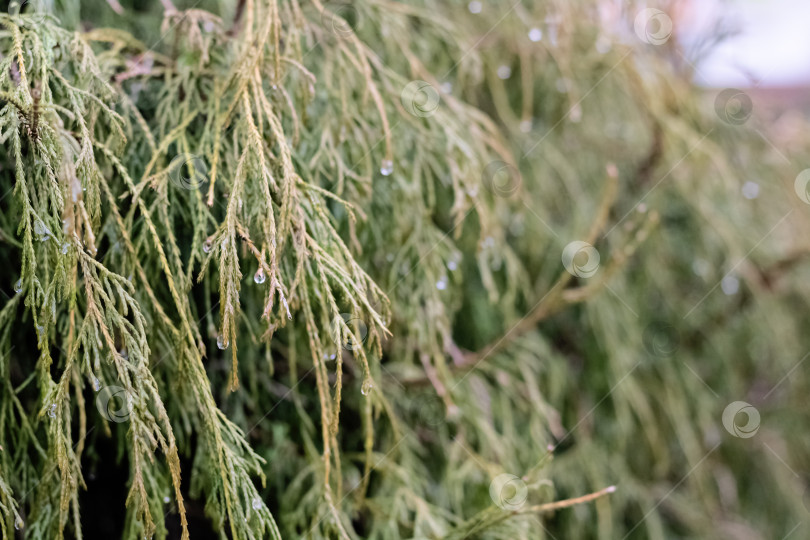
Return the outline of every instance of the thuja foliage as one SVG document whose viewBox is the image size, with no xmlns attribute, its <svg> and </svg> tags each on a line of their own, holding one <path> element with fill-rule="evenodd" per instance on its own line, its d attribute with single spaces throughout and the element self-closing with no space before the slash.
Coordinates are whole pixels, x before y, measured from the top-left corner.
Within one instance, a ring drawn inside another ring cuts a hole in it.
<svg viewBox="0 0 810 540">
<path fill-rule="evenodd" d="M 109 2 L 104 1 L 15 4 L 0 19 L 0 187 L 3 302 L 0 311 L 0 517 L 3 538 L 118 537 L 133 538 L 198 537 L 188 526 L 193 509 L 204 505 L 207 527 L 225 538 L 449 538 L 780 537 L 805 517 L 796 473 L 810 461 L 806 436 L 794 429 L 808 420 L 799 361 L 809 344 L 795 322 L 809 291 L 796 272 L 806 248 L 790 233 L 805 224 L 807 212 L 791 188 L 802 158 L 801 133 L 783 138 L 716 112 L 689 83 L 688 58 L 674 47 L 645 44 L 632 30 L 636 6 L 608 10 L 604 2 L 325 2 L 318 0 Z M 85 498 L 91 476 L 125 470 L 125 520 L 106 531 Z M 735 400 L 753 401 L 764 414 L 759 441 L 725 436 L 722 409 Z M 601 257 L 598 273 L 567 271 L 560 256 L 572 240 L 594 245 Z M 739 196 L 746 180 L 764 185 L 757 202 Z"/>
</svg>

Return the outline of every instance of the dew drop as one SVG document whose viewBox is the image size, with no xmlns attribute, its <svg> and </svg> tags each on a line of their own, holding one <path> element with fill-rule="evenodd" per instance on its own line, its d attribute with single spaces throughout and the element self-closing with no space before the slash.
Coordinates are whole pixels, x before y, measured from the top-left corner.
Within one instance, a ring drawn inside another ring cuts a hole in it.
<svg viewBox="0 0 810 540">
<path fill-rule="evenodd" d="M 441 290 L 445 290 L 447 287 L 447 279 L 444 275 L 436 282 L 436 285 L 437 289 Z"/>
<path fill-rule="evenodd" d="M 47 413 L 49 417 L 54 418 L 56 417 L 56 412 L 57 406 L 54 402 L 54 404 L 52 404 L 48 407 L 48 411 Z"/>
<path fill-rule="evenodd" d="M 750 200 L 755 199 L 759 196 L 760 188 L 759 184 L 754 182 L 748 181 L 742 186 L 742 193 L 745 198 Z"/>
<path fill-rule="evenodd" d="M 473 1 L 469 2 L 468 7 L 469 11 L 474 14 L 478 14 L 481 13 L 482 9 L 482 3 L 479 1 Z"/>
<path fill-rule="evenodd" d="M 262 506 L 262 502 L 260 498 L 259 497 L 255 497 L 252 501 L 252 508 L 255 510 L 260 510 Z"/>
<path fill-rule="evenodd" d="M 576 123 L 580 122 L 582 117 L 582 110 L 579 104 L 575 104 L 569 111 L 569 118 L 571 122 Z"/>
<path fill-rule="evenodd" d="M 36 220 L 34 223 L 34 232 L 38 237 L 40 241 L 46 241 L 51 237 L 51 232 L 47 226 L 40 220 Z"/>
<path fill-rule="evenodd" d="M 45 329 L 44 326 L 41 325 L 37 325 L 36 328 L 36 332 L 38 337 L 40 338 L 44 337 L 45 333 Z"/>
<path fill-rule="evenodd" d="M 388 176 L 392 174 L 393 172 L 393 162 L 390 160 L 385 159 L 387 160 L 383 160 L 380 172 L 383 176 Z"/>
<path fill-rule="evenodd" d="M 611 42 L 609 38 L 605 36 L 600 36 L 595 43 L 595 47 L 597 51 L 601 54 L 605 54 L 611 50 L 612 46 Z"/>
<path fill-rule="evenodd" d="M 163 502 L 165 503 L 169 503 L 170 499 L 170 497 L 166 496 L 163 497 Z"/>
<path fill-rule="evenodd" d="M 725 294 L 729 296 L 733 295 L 737 293 L 739 289 L 740 283 L 739 279 L 734 276 L 729 275 L 725 277 L 721 280 L 721 288 Z"/>
<path fill-rule="evenodd" d="M 98 392 L 101 388 L 101 384 L 99 379 L 94 377 L 93 382 L 93 387 L 96 392 Z"/>
<path fill-rule="evenodd" d="M 447 262 L 447 267 L 450 271 L 454 271 L 456 270 L 458 266 L 456 261 L 452 260 L 451 260 Z"/>
<path fill-rule="evenodd" d="M 692 264 L 692 270 L 694 274 L 698 276 L 703 278 L 707 278 L 710 276 L 712 268 L 710 263 L 703 259 L 696 259 Z"/>
<path fill-rule="evenodd" d="M 16 530 L 21 530 L 19 529 L 23 528 L 24 524 L 23 519 L 18 516 L 15 521 L 14 524 Z"/>
<path fill-rule="evenodd" d="M 362 395 L 367 396 L 370 392 L 373 387 L 373 382 L 369 379 L 365 379 L 361 387 L 361 391 Z"/>
<path fill-rule="evenodd" d="M 229 344 L 229 340 L 221 334 L 217 336 L 217 345 L 219 349 L 224 350 L 228 348 Z"/>
<path fill-rule="evenodd" d="M 542 30 L 538 28 L 534 27 L 535 28 L 531 28 L 528 34 L 529 39 L 533 42 L 539 42 L 542 38 Z"/>
<path fill-rule="evenodd" d="M 510 67 L 506 65 L 502 65 L 497 68 L 497 75 L 500 79 L 504 80 L 510 78 L 512 71 Z"/>
<path fill-rule="evenodd" d="M 206 240 L 203 244 L 202 248 L 204 253 L 210 253 L 210 252 L 212 248 L 212 243 L 210 240 Z"/>
<path fill-rule="evenodd" d="M 266 279 L 266 276 L 262 268 L 260 267 L 254 275 L 253 279 L 255 283 L 260 284 L 264 283 Z"/>
<path fill-rule="evenodd" d="M 21 279 L 20 279 L 15 283 L 14 288 L 15 293 L 19 293 L 22 292 L 22 288 L 23 288 Z"/>
</svg>

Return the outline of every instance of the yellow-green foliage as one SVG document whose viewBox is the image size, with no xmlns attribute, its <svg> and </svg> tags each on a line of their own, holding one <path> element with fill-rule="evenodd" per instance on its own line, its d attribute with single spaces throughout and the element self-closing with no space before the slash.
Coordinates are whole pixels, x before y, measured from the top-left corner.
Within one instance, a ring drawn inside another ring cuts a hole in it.
<svg viewBox="0 0 810 540">
<path fill-rule="evenodd" d="M 97 0 L 17 6 L 0 16 L 0 248 L 4 297 L 0 314 L 0 528 L 3 537 L 60 538 L 100 535 L 83 497 L 88 469 L 127 470 L 126 518 L 115 536 L 165 539 L 170 518 L 187 539 L 189 507 L 203 503 L 211 528 L 225 538 L 559 538 L 782 537 L 806 516 L 796 475 L 809 465 L 801 359 L 810 343 L 799 325 L 809 290 L 801 275 L 807 207 L 793 190 L 805 140 L 780 140 L 757 118 L 730 118 L 691 86 L 675 41 L 655 46 L 632 31 L 640 5 L 608 10 L 605 2 L 476 2 L 269 0 L 133 3 Z M 751 401 L 763 415 L 757 438 L 736 438 L 723 427 L 722 412 L 732 401 Z M 763 185 L 758 200 L 739 195 L 746 180 Z M 101 462 L 105 441 L 116 447 L 118 463 Z M 574 251 L 588 244 L 587 264 Z"/>
</svg>

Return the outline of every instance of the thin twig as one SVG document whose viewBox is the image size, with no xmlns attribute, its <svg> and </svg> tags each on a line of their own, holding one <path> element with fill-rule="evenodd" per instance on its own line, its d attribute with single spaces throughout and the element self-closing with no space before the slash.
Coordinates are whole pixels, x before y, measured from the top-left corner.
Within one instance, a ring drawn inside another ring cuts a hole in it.
<svg viewBox="0 0 810 540">
<path fill-rule="evenodd" d="M 610 486 L 599 491 L 586 495 L 575 498 L 567 499 L 544 504 L 531 506 L 514 512 L 517 514 L 532 513 L 546 513 L 576 505 L 586 503 L 616 491 L 616 486 Z"/>
</svg>

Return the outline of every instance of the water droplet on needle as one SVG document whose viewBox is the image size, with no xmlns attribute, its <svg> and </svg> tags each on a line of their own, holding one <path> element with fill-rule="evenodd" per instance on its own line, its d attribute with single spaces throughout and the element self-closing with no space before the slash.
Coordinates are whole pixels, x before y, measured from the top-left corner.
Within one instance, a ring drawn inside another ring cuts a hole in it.
<svg viewBox="0 0 810 540">
<path fill-rule="evenodd" d="M 253 279 L 255 283 L 260 284 L 264 283 L 266 279 L 266 276 L 262 268 L 260 267 L 254 275 Z"/>
<path fill-rule="evenodd" d="M 393 163 L 391 160 L 385 159 L 387 160 L 383 160 L 380 172 L 383 176 L 388 176 L 392 174 L 394 169 L 393 167 Z"/>
</svg>

